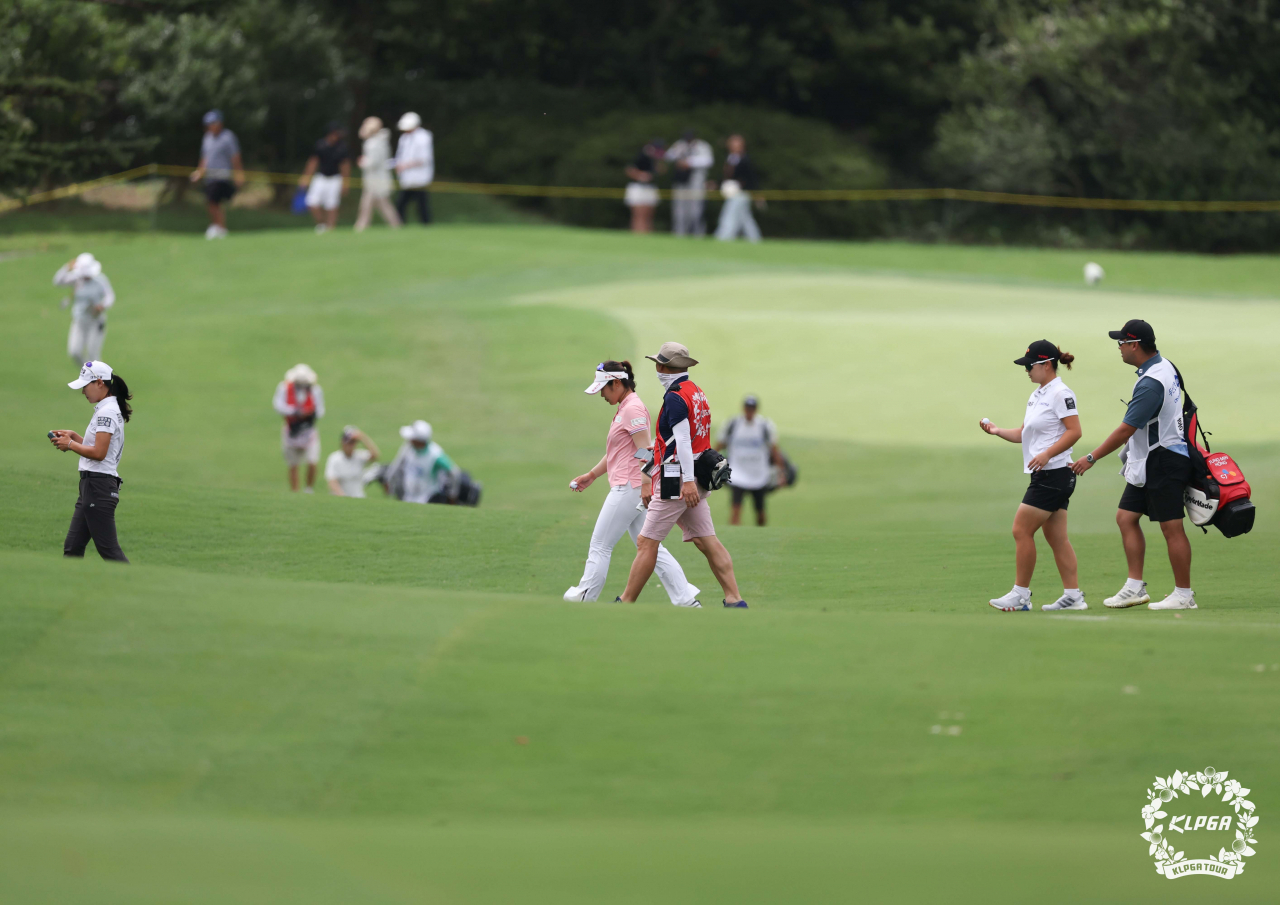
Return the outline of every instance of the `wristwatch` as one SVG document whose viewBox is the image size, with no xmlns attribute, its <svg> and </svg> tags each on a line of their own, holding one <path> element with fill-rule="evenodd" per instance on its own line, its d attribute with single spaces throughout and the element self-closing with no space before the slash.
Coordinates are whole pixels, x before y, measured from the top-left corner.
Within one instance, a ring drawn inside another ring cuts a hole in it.
<svg viewBox="0 0 1280 905">
<path fill-rule="evenodd" d="M 1086 454 L 1085 459 L 1091 464 L 1095 463 L 1095 459 L 1092 453 L 1088 453 L 1090 454 Z"/>
</svg>

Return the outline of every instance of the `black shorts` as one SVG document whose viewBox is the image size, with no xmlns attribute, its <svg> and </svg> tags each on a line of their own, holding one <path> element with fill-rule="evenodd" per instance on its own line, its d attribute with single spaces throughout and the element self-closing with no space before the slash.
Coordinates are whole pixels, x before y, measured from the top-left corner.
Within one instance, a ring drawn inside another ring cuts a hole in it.
<svg viewBox="0 0 1280 905">
<path fill-rule="evenodd" d="M 1152 521 L 1159 522 L 1183 519 L 1185 515 L 1184 492 L 1192 477 L 1191 458 L 1160 447 L 1150 451 L 1146 464 L 1146 483 L 1141 487 L 1126 483 L 1118 508 L 1122 510 L 1144 514 Z"/>
<path fill-rule="evenodd" d="M 204 190 L 207 200 L 211 203 L 218 204 L 231 200 L 237 190 L 235 184 L 229 180 L 211 180 L 204 183 Z"/>
<path fill-rule="evenodd" d="M 1029 486 L 1021 503 L 1035 508 L 1050 512 L 1067 509 L 1076 485 L 1076 476 L 1068 466 L 1059 468 L 1039 470 L 1031 475 Z"/>
<path fill-rule="evenodd" d="M 765 501 L 768 491 L 766 488 L 756 489 L 749 489 L 737 487 L 730 485 L 732 493 L 732 504 L 735 506 L 741 506 L 743 502 L 745 495 L 750 494 L 753 499 L 755 511 L 762 512 L 765 510 Z"/>
</svg>

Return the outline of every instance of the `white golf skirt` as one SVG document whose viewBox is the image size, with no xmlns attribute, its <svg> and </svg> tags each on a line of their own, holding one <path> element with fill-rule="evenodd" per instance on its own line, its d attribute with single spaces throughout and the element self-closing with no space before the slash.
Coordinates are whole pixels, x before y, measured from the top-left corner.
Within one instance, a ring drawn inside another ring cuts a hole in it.
<svg viewBox="0 0 1280 905">
<path fill-rule="evenodd" d="M 316 173 L 311 177 L 306 197 L 306 205 L 310 208 L 321 208 L 325 210 L 335 210 L 340 206 L 343 177 L 341 175 L 327 176 Z"/>
<path fill-rule="evenodd" d="M 659 204 L 659 190 L 654 186 L 646 183 L 632 182 L 627 185 L 624 196 L 625 205 L 631 207 L 653 207 Z"/>
<path fill-rule="evenodd" d="M 582 593 L 581 600 L 594 601 L 598 599 L 607 578 L 612 551 L 624 534 L 629 534 L 634 544 L 645 522 L 646 510 L 639 508 L 640 490 L 627 485 L 610 487 L 597 520 L 591 539 L 584 573 L 577 586 Z M 660 544 L 655 570 L 672 603 L 679 605 L 687 604 L 697 596 L 697 589 L 690 585 L 680 565 L 665 547 Z"/>
</svg>

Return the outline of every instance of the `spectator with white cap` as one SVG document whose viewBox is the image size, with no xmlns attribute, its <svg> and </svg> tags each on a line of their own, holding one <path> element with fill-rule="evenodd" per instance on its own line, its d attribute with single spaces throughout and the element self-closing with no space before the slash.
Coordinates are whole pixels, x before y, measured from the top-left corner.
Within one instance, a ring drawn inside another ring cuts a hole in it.
<svg viewBox="0 0 1280 905">
<path fill-rule="evenodd" d="M 427 188 L 434 179 L 433 137 L 431 132 L 422 127 L 420 116 L 414 112 L 407 112 L 399 119 L 398 128 L 401 133 L 397 147 L 395 168 L 401 189 L 397 207 L 400 220 L 407 223 L 406 210 L 411 200 L 416 202 L 421 222 L 426 225 L 431 222 L 430 200 Z"/>
<path fill-rule="evenodd" d="M 357 219 L 354 228 L 356 232 L 362 232 L 370 223 L 375 204 L 391 228 L 399 228 L 401 220 L 389 199 L 392 190 L 390 136 L 390 130 L 384 128 L 382 120 L 374 115 L 365 119 L 357 133 L 363 142 L 361 155 L 358 160 L 362 173 L 362 192 Z"/>
<path fill-rule="evenodd" d="M 90 253 L 84 252 L 60 268 L 53 277 L 54 285 L 74 286 L 71 300 L 63 300 L 63 307 L 70 305 L 72 318 L 68 339 L 67 351 L 69 356 L 79 363 L 88 360 L 95 360 L 100 356 L 105 338 L 107 317 L 106 313 L 115 303 L 115 293 L 109 280 L 103 272 L 101 263 Z"/>
<path fill-rule="evenodd" d="M 227 234 L 224 204 L 230 201 L 239 187 L 244 185 L 245 178 L 238 139 L 233 132 L 225 128 L 221 110 L 213 109 L 204 114 L 203 123 L 206 130 L 202 140 L 199 166 L 189 175 L 192 183 L 205 179 L 204 189 L 211 223 L 205 234 L 206 239 L 224 238 Z"/>
<path fill-rule="evenodd" d="M 463 472 L 434 440 L 432 426 L 421 418 L 409 425 L 401 427 L 399 433 L 405 441 L 386 472 L 385 480 L 389 487 L 397 488 L 393 495 L 406 502 L 419 503 L 450 503 L 455 501 L 454 487 Z"/>
<path fill-rule="evenodd" d="M 118 471 L 124 444 L 124 424 L 131 419 L 130 392 L 124 380 L 105 362 L 95 360 L 85 362 L 77 379 L 67 384 L 70 388 L 79 389 L 95 409 L 83 436 L 71 430 L 50 430 L 49 439 L 58 450 L 75 452 L 79 457 L 79 492 L 70 526 L 64 542 L 64 557 L 82 558 L 91 538 L 102 559 L 129 562 L 118 542 L 115 517 L 121 483 Z"/>
<path fill-rule="evenodd" d="M 647 455 L 650 446 L 649 413 L 635 390 L 634 375 L 629 361 L 608 360 L 597 365 L 592 382 L 585 392 L 592 395 L 597 394 L 617 409 L 608 431 L 605 454 L 593 468 L 570 481 L 570 490 L 583 493 L 597 478 L 607 474 L 609 487 L 591 537 L 585 569 L 581 579 L 563 595 L 566 601 L 596 601 L 605 583 L 613 549 L 624 534 L 629 534 L 636 544 L 647 514 L 640 504 L 641 487 L 648 483 L 637 454 Z M 699 589 L 689 583 L 680 565 L 665 547 L 659 543 L 655 569 L 674 606 L 700 608 Z"/>
<path fill-rule="evenodd" d="M 318 385 L 316 372 L 307 365 L 300 363 L 286 372 L 284 380 L 278 384 L 273 399 L 273 408 L 285 419 L 282 428 L 282 450 L 288 469 L 290 487 L 294 492 L 299 489 L 298 466 L 305 462 L 307 467 L 305 492 L 312 493 L 321 452 L 320 436 L 315 422 L 325 414 L 323 389 Z"/>
<path fill-rule="evenodd" d="M 333 452 L 326 461 L 325 477 L 332 495 L 359 498 L 365 498 L 365 478 L 369 464 L 379 458 L 380 452 L 376 444 L 363 432 L 355 426 L 349 425 L 342 430 L 340 449 Z M 363 445 L 365 449 L 359 449 L 358 445 Z"/>
</svg>

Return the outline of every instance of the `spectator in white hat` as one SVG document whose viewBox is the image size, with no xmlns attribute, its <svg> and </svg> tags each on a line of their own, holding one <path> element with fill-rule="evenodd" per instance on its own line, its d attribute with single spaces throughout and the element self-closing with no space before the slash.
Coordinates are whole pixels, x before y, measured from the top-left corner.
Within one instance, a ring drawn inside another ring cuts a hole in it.
<svg viewBox="0 0 1280 905">
<path fill-rule="evenodd" d="M 461 475 L 461 470 L 434 440 L 432 426 L 424 420 L 416 420 L 411 424 L 400 428 L 399 434 L 405 441 L 390 465 L 384 478 L 393 495 L 405 502 L 420 503 L 450 503 L 455 483 Z"/>
<path fill-rule="evenodd" d="M 363 432 L 356 427 L 349 425 L 343 428 L 340 449 L 332 452 L 326 461 L 325 478 L 332 494 L 345 497 L 365 498 L 365 477 L 369 464 L 379 458 L 380 452 L 376 444 Z M 363 445 L 363 450 L 357 447 Z"/>
<path fill-rule="evenodd" d="M 316 421 L 325 414 L 323 389 L 318 385 L 316 373 L 308 365 L 300 363 L 286 372 L 284 380 L 277 385 L 273 400 L 273 407 L 284 419 L 282 430 L 282 450 L 288 469 L 290 489 L 296 492 L 299 488 L 298 466 L 305 462 L 307 466 L 305 492 L 313 493 L 317 467 L 322 452 Z"/>
<path fill-rule="evenodd" d="M 358 133 L 363 142 L 361 155 L 357 163 L 361 167 L 363 188 L 354 230 L 361 233 L 370 223 L 375 204 L 391 228 L 399 228 L 401 220 L 389 199 L 392 189 L 390 131 L 384 127 L 380 118 L 371 116 L 364 120 Z"/>
<path fill-rule="evenodd" d="M 420 116 L 413 112 L 407 112 L 399 119 L 398 128 L 401 133 L 396 151 L 395 168 L 401 189 L 397 209 L 401 221 L 407 223 L 406 210 L 411 200 L 416 202 L 421 222 L 426 225 L 431 222 L 430 200 L 427 188 L 434 179 L 433 137 L 431 132 L 422 127 Z"/>
<path fill-rule="evenodd" d="M 102 271 L 102 265 L 92 254 L 85 252 L 60 267 L 53 277 L 54 285 L 74 286 L 72 298 L 63 300 L 63 307 L 71 306 L 71 322 L 67 348 L 68 355 L 78 363 L 99 358 L 105 338 L 107 318 L 106 312 L 115 304 L 115 295 L 111 283 Z"/>
<path fill-rule="evenodd" d="M 75 452 L 79 457 L 79 492 L 70 526 L 64 542 L 64 557 L 82 558 L 91 538 L 102 559 L 129 562 L 118 542 L 115 517 L 121 483 L 118 471 L 124 444 L 124 424 L 131 419 L 130 392 L 124 380 L 103 361 L 85 361 L 77 379 L 68 384 L 69 388 L 78 389 L 95 408 L 84 435 L 68 430 L 49 431 L 49 439 L 58 450 Z"/>
</svg>

